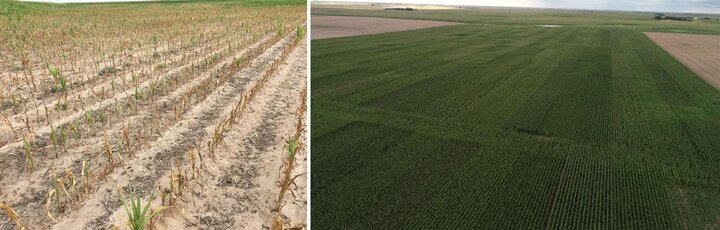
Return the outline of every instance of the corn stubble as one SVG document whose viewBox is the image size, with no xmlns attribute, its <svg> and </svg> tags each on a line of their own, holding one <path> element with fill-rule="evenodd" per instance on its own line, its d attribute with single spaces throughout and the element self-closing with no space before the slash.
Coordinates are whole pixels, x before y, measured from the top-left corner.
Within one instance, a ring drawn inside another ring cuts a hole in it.
<svg viewBox="0 0 720 230">
<path fill-rule="evenodd" d="M 22 230 L 27 229 L 22 224 L 19 219 L 17 214 L 9 205 L 2 203 L 0 203 L 0 209 L 2 209 L 5 213 L 6 216 L 15 224 L 17 228 Z"/>
<path fill-rule="evenodd" d="M 158 189 L 160 192 L 162 206 L 170 209 L 180 201 L 187 202 L 184 198 L 186 194 L 182 191 L 192 191 L 192 182 L 200 177 L 203 172 L 210 173 L 202 170 L 205 166 L 205 161 L 203 157 L 203 145 L 197 145 L 197 147 L 188 149 L 184 162 L 179 160 L 175 162 L 176 168 L 170 171 L 169 186 L 165 188 L 161 186 Z M 254 85 L 250 89 L 247 93 L 243 94 L 240 98 L 234 105 L 228 116 L 219 123 L 215 128 L 206 145 L 206 155 L 214 158 L 216 153 L 216 149 L 223 141 L 227 133 L 246 112 L 249 104 L 257 95 L 271 76 L 276 73 L 280 64 L 284 62 L 289 54 L 297 45 L 302 39 L 296 38 L 288 45 L 283 50 L 279 58 L 272 63 L 268 69 Z M 302 93 L 302 104 L 298 111 L 298 123 L 296 127 L 296 133 L 288 143 L 292 143 L 292 149 L 288 149 L 288 159 L 294 161 L 294 157 L 300 144 L 298 140 L 304 128 L 303 117 L 306 107 L 305 103 L 306 93 L 306 89 Z M 244 68 L 250 62 L 242 62 L 238 65 Z M 182 110 L 182 102 L 179 109 L 176 105 L 175 111 Z M 182 170 L 181 165 L 187 165 L 188 169 Z M 188 176 L 188 170 L 193 174 Z M 305 229 L 302 224 L 300 229 Z"/>
<path fill-rule="evenodd" d="M 53 220 L 57 220 L 52 213 L 65 213 L 68 209 L 76 206 L 83 198 L 88 196 L 94 192 L 92 183 L 96 180 L 90 170 L 90 165 L 88 161 L 83 161 L 80 166 L 80 179 L 78 180 L 71 168 L 66 168 L 62 176 L 53 171 L 51 178 L 52 187 L 48 192 L 46 204 L 46 215 Z"/>
<path fill-rule="evenodd" d="M 295 185 L 295 181 L 301 174 L 292 176 L 293 169 L 295 168 L 295 164 L 297 153 L 301 145 L 300 142 L 300 138 L 304 130 L 305 125 L 304 121 L 306 110 L 307 89 L 305 88 L 301 94 L 301 104 L 296 113 L 297 114 L 297 118 L 295 130 L 295 134 L 288 138 L 286 145 L 286 158 L 281 168 L 281 177 L 279 180 L 279 186 L 280 190 L 273 211 L 277 212 L 277 216 L 274 221 L 272 227 L 273 230 L 282 230 L 284 227 L 284 219 L 282 213 L 282 207 L 285 196 L 290 189 L 292 185 Z M 292 227 L 292 229 L 305 229 L 304 225 Z"/>
<path fill-rule="evenodd" d="M 264 36 L 277 32 L 282 35 L 287 28 L 281 26 L 294 18 L 262 16 L 265 10 L 253 9 L 221 14 L 246 21 L 239 27 L 227 26 L 223 20 L 188 11 L 199 20 L 205 20 L 204 28 L 190 30 L 185 22 L 156 27 L 152 30 L 135 25 L 133 20 L 122 19 L 113 27 L 97 26 L 112 33 L 101 33 L 73 25 L 113 13 L 99 8 L 100 14 L 94 14 L 80 21 L 50 12 L 46 16 L 56 18 L 61 29 L 70 33 L 54 36 L 37 36 L 52 34 L 46 30 L 36 34 L 26 33 L 37 27 L 20 21 L 4 22 L 13 25 L 6 35 L 23 35 L 9 38 L 9 48 L 1 46 L 0 51 L 8 51 L 9 55 L 21 62 L 4 78 L 0 79 L 0 106 L 3 126 L 7 126 L 7 139 L 0 139 L 0 143 L 16 144 L 13 150 L 24 158 L 24 170 L 28 177 L 40 177 L 50 183 L 37 183 L 43 192 L 44 210 L 38 211 L 35 217 L 45 216 L 56 222 L 81 208 L 120 166 L 125 170 L 128 163 L 153 145 L 162 132 L 183 119 L 184 115 L 220 86 L 224 84 L 238 71 L 247 67 L 282 37 L 274 37 L 240 55 L 233 54 Z M 218 125 L 211 140 L 201 140 L 195 148 L 188 149 L 185 161 L 176 161 L 166 188 L 160 187 L 161 210 L 171 207 L 182 201 L 187 203 L 194 180 L 202 177 L 208 156 L 214 156 L 216 147 L 221 143 L 226 133 L 246 109 L 248 104 L 281 62 L 277 60 L 255 86 L 236 103 L 230 116 Z M 150 226 L 153 218 L 159 216 L 159 212 L 136 212 L 140 197 L 134 194 L 129 198 L 135 203 L 122 199 L 128 211 L 132 230 Z M 194 76 L 208 72 L 211 76 L 185 91 L 184 86 L 194 83 Z M 8 205 L 1 206 L 16 224 L 22 228 L 16 214 Z M 170 18 L 178 17 L 174 12 L 157 8 L 163 17 Z M 231 65 L 213 69 L 222 60 L 231 60 Z M 115 32 L 129 32 L 134 36 L 108 36 Z M 283 61 L 295 43 L 283 50 Z M 291 11 L 278 8 L 284 14 Z M 69 44 L 59 41 L 77 41 Z"/>
</svg>

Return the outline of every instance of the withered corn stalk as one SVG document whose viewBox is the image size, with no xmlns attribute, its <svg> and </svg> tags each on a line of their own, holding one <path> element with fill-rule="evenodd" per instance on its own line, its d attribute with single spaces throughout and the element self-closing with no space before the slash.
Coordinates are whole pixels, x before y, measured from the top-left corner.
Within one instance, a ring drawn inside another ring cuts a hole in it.
<svg viewBox="0 0 720 230">
<path fill-rule="evenodd" d="M 299 140 L 304 130 L 304 122 L 306 107 L 307 91 L 306 87 L 301 93 L 301 104 L 297 111 L 297 122 L 294 136 L 290 137 L 287 143 L 287 161 L 281 166 L 283 172 L 279 181 L 280 189 L 274 210 L 278 212 L 272 227 L 273 230 L 283 230 L 284 220 L 282 217 L 282 205 L 284 197 L 297 177 L 303 174 L 292 176 L 292 172 L 295 167 L 295 161 L 297 153 L 300 148 L 300 142 Z"/>
<path fill-rule="evenodd" d="M 236 122 L 237 118 L 243 114 L 247 107 L 248 103 L 254 99 L 259 91 L 261 90 L 272 75 L 276 73 L 280 64 L 284 62 L 290 53 L 298 44 L 301 41 L 295 38 L 289 45 L 284 48 L 279 58 L 272 62 L 269 68 L 249 91 L 250 92 L 243 95 L 233 108 L 228 118 L 222 121 L 214 130 L 212 138 L 208 143 L 208 155 L 214 158 L 215 149 L 218 145 L 224 139 L 225 133 Z"/>
<path fill-rule="evenodd" d="M 23 229 L 24 230 L 25 228 L 21 223 L 16 212 L 8 205 L 4 203 L 0 203 L 0 209 L 3 209 L 5 213 L 8 217 L 19 229 Z"/>
</svg>

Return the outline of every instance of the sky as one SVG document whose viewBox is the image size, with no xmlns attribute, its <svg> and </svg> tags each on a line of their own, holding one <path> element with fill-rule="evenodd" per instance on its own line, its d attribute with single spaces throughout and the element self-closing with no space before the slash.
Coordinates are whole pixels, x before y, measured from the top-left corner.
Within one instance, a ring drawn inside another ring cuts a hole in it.
<svg viewBox="0 0 720 230">
<path fill-rule="evenodd" d="M 396 3 L 455 5 L 503 6 L 512 7 L 528 7 L 551 8 L 588 9 L 613 10 L 634 11 L 650 11 L 673 12 L 706 13 L 720 14 L 720 0 L 316 0 L 319 1 L 336 1 L 359 2 L 373 2 Z"/>
</svg>

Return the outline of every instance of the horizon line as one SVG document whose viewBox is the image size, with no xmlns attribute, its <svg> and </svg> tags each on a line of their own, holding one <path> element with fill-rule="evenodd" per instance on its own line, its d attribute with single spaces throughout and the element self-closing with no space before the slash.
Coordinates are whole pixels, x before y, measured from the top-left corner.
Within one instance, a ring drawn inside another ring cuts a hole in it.
<svg viewBox="0 0 720 230">
<path fill-rule="evenodd" d="M 465 7 L 479 7 L 502 8 L 521 8 L 538 9 L 561 10 L 584 10 L 612 12 L 631 12 L 654 13 L 667 13 L 688 14 L 713 15 L 720 16 L 720 12 L 714 13 L 708 13 L 680 11 L 664 11 L 656 10 L 652 11 L 644 10 L 636 10 L 614 9 L 604 9 L 582 8 L 574 8 L 570 7 L 566 8 L 551 7 L 531 6 L 505 6 L 483 5 L 463 5 L 435 3 L 400 3 L 377 1 L 349 1 L 327 0 L 308 0 L 311 2 L 339 3 L 362 4 L 387 4 L 410 5 L 440 6 Z"/>
</svg>

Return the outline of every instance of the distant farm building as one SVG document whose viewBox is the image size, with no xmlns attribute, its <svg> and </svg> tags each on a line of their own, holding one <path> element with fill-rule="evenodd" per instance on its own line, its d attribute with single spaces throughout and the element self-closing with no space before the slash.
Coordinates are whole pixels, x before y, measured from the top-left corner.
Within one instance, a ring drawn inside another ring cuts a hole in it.
<svg viewBox="0 0 720 230">
<path fill-rule="evenodd" d="M 694 19 L 691 17 L 683 17 L 673 16 L 669 16 L 662 14 L 655 14 L 655 15 L 654 19 L 659 20 L 668 20 L 685 21 L 691 21 Z"/>
<path fill-rule="evenodd" d="M 385 8 L 385 10 L 391 10 L 406 11 L 416 11 L 418 10 L 414 8 L 410 8 L 408 7 L 406 8 Z"/>
</svg>

